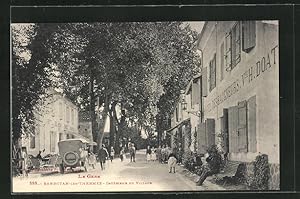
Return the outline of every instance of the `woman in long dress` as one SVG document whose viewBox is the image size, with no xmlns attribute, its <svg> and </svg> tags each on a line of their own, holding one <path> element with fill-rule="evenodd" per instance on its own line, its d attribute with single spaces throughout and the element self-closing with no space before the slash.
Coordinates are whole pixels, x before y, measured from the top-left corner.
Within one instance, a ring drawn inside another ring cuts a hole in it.
<svg viewBox="0 0 300 199">
<path fill-rule="evenodd" d="M 146 151 L 146 159 L 148 163 L 151 159 L 151 154 L 152 152 L 149 145 L 148 144 Z"/>
<path fill-rule="evenodd" d="M 152 147 L 151 152 L 151 159 L 152 161 L 156 161 L 157 157 L 156 155 L 156 151 L 154 147 Z"/>
<path fill-rule="evenodd" d="M 27 177 L 28 175 L 28 170 L 29 160 L 27 152 L 26 147 L 22 147 L 21 151 L 22 161 L 21 168 L 23 176 L 23 177 Z"/>
</svg>

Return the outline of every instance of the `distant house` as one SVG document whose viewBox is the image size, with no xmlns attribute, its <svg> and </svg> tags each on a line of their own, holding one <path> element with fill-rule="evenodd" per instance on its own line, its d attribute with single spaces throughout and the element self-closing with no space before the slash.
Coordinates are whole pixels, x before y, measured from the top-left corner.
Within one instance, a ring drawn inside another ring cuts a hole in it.
<svg viewBox="0 0 300 199">
<path fill-rule="evenodd" d="M 92 124 L 90 116 L 90 113 L 87 111 L 80 111 L 79 114 L 79 123 L 78 128 L 79 134 L 92 141 L 93 140 L 92 131 Z"/>
<path fill-rule="evenodd" d="M 196 97 L 199 93 L 197 88 L 199 88 L 198 78 L 195 78 L 195 82 L 193 79 L 186 88 L 187 89 L 182 91 L 180 96 L 177 101 L 176 106 L 173 113 L 171 117 L 171 128 L 166 131 L 171 137 L 171 148 L 182 147 L 186 151 L 197 152 L 197 138 L 196 140 L 197 132 L 197 127 L 200 119 L 199 108 L 199 102 L 198 97 Z"/>
<path fill-rule="evenodd" d="M 79 127 L 78 125 L 79 134 L 84 137 L 90 141 L 93 141 L 92 128 L 92 124 L 91 120 L 90 113 L 89 111 L 80 111 L 79 114 Z M 96 113 L 96 120 L 97 126 L 96 131 L 99 131 L 99 134 L 102 126 L 105 125 L 104 120 L 100 117 L 99 113 Z M 109 145 L 109 131 L 108 131 L 104 128 L 103 142 L 104 144 Z"/>
<path fill-rule="evenodd" d="M 27 147 L 28 154 L 37 155 L 40 150 L 45 150 L 45 154 L 58 153 L 58 143 L 60 140 L 80 137 L 78 130 L 78 107 L 67 98 L 60 93 L 55 91 L 56 90 L 52 90 L 47 93 L 48 97 L 42 102 L 41 106 L 41 110 L 35 112 L 35 125 L 33 130 L 28 137 L 23 137 L 22 142 L 22 146 Z"/>
</svg>

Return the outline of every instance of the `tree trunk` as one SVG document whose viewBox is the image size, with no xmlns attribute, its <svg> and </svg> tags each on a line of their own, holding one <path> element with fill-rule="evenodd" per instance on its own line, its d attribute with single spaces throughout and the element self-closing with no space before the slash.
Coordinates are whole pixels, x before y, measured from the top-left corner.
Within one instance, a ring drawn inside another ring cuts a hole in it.
<svg viewBox="0 0 300 199">
<path fill-rule="evenodd" d="M 95 108 L 95 101 L 94 84 L 94 76 L 93 71 L 91 68 L 90 81 L 90 93 L 89 91 L 90 97 L 90 114 L 92 125 L 92 131 L 93 141 L 95 141 L 96 143 L 98 136 L 98 132 L 96 119 Z M 90 67 L 92 67 L 91 65 Z"/>
<path fill-rule="evenodd" d="M 108 114 L 108 98 L 106 95 L 105 100 L 104 109 L 102 113 L 102 120 L 103 122 L 101 126 L 100 125 L 98 140 L 97 138 L 97 143 L 98 147 L 102 146 L 103 142 L 104 135 L 105 125 Z"/>
<path fill-rule="evenodd" d="M 115 146 L 114 138 L 115 134 L 115 125 L 114 125 L 115 123 L 112 109 L 111 108 L 109 116 L 110 118 L 110 146 Z"/>
</svg>

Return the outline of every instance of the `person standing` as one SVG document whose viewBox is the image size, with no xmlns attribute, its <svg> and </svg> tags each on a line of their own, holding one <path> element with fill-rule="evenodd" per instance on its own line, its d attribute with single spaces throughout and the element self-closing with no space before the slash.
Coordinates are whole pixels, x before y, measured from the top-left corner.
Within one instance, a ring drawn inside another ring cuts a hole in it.
<svg viewBox="0 0 300 199">
<path fill-rule="evenodd" d="M 148 144 L 146 151 L 146 159 L 148 163 L 151 159 L 151 152 L 152 152 L 149 145 Z"/>
<path fill-rule="evenodd" d="M 21 168 L 23 177 L 28 177 L 28 170 L 29 160 L 26 147 L 22 147 L 21 152 Z"/>
<path fill-rule="evenodd" d="M 166 155 L 166 147 L 164 144 L 162 150 L 161 148 L 162 159 L 162 163 L 165 163 Z"/>
<path fill-rule="evenodd" d="M 122 163 L 124 158 L 125 153 L 125 149 L 123 146 L 120 151 L 120 159 Z"/>
<path fill-rule="evenodd" d="M 174 174 L 176 171 L 176 165 L 177 161 L 176 157 L 174 153 L 170 153 L 168 157 L 168 161 L 169 173 L 172 173 L 172 169 Z"/>
<path fill-rule="evenodd" d="M 100 165 L 102 170 L 106 169 L 105 168 L 105 164 L 106 160 L 107 159 L 109 155 L 107 149 L 106 150 L 104 143 L 101 148 L 100 148 L 98 153 L 98 157 L 100 161 Z"/>
<path fill-rule="evenodd" d="M 152 161 L 156 161 L 157 157 L 156 154 L 156 150 L 153 146 L 151 149 L 151 159 Z"/>
<path fill-rule="evenodd" d="M 130 158 L 130 162 L 133 162 L 131 161 L 135 162 L 135 157 L 136 149 L 134 145 L 134 143 L 132 143 L 130 149 L 129 148 Z"/>
<path fill-rule="evenodd" d="M 156 151 L 157 151 L 157 158 L 160 164 L 162 161 L 162 154 L 161 153 L 162 149 L 160 144 L 159 146 Z"/>
<path fill-rule="evenodd" d="M 115 152 L 115 151 L 113 147 L 114 146 L 111 146 L 110 153 L 110 157 L 111 163 L 114 158 Z"/>
</svg>

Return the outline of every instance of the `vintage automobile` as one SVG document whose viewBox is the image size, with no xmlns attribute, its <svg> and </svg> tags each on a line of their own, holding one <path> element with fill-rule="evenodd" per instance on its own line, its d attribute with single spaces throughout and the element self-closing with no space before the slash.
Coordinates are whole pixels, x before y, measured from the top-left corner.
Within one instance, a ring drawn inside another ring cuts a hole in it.
<svg viewBox="0 0 300 199">
<path fill-rule="evenodd" d="M 88 155 L 87 146 L 89 142 L 87 140 L 79 138 L 71 139 L 62 140 L 58 142 L 59 151 L 59 155 L 60 157 L 58 161 L 59 161 L 59 167 L 60 173 L 64 173 L 66 168 L 71 168 L 73 171 L 73 168 L 80 167 L 84 167 L 85 172 L 86 171 L 88 170 Z"/>
</svg>

